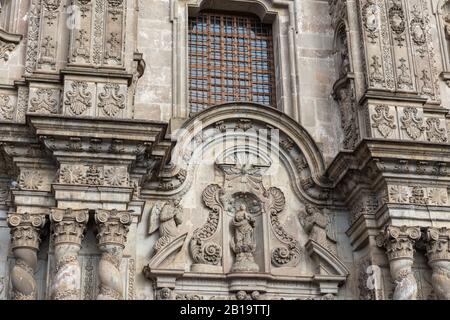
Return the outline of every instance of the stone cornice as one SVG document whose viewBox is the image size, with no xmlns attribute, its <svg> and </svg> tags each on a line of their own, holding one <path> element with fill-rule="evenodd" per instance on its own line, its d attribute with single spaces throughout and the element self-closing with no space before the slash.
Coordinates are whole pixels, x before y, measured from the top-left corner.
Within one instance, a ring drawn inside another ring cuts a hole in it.
<svg viewBox="0 0 450 320">
<path fill-rule="evenodd" d="M 127 119 L 114 120 L 110 119 L 89 117 L 79 118 L 69 117 L 58 115 L 47 115 L 27 114 L 27 122 L 35 131 L 38 136 L 44 135 L 53 136 L 64 136 L 69 137 L 73 136 L 84 137 L 90 137 L 112 139 L 117 139 L 147 142 L 156 142 L 165 135 L 165 131 L 167 127 L 167 123 L 160 121 L 127 120 Z"/>
<path fill-rule="evenodd" d="M 339 153 L 327 169 L 326 174 L 336 185 L 352 170 L 363 170 L 371 160 L 398 161 L 404 160 L 410 162 L 425 162 L 430 165 L 445 164 L 450 167 L 450 145 L 437 144 L 424 142 L 397 141 L 377 139 L 364 139 L 358 146 L 354 152 L 348 151 L 343 151 Z"/>
</svg>

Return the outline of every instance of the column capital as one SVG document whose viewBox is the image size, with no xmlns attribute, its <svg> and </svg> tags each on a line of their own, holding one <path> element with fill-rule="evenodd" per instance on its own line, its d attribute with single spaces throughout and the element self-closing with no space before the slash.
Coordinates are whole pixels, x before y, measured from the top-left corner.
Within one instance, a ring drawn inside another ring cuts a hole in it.
<svg viewBox="0 0 450 320">
<path fill-rule="evenodd" d="M 424 237 L 427 253 L 428 258 L 430 262 L 442 260 L 450 261 L 450 248 L 449 244 L 450 236 L 450 229 L 446 228 L 435 228 L 431 227 L 426 229 Z"/>
<path fill-rule="evenodd" d="M 44 227 L 46 220 L 45 214 L 31 214 L 26 212 L 24 213 L 13 213 L 9 214 L 7 219 L 8 225 L 11 229 L 11 245 L 13 250 L 20 247 L 31 248 L 37 250 L 39 249 L 40 239 L 40 229 Z"/>
<path fill-rule="evenodd" d="M 121 211 L 114 209 L 110 210 L 98 209 L 95 215 L 95 221 L 98 227 L 98 232 L 97 237 L 99 246 L 109 245 L 120 245 L 121 247 L 125 247 L 129 226 L 132 221 L 132 215 L 133 211 Z"/>
<path fill-rule="evenodd" d="M 399 226 L 401 227 L 389 225 L 376 237 L 377 246 L 381 247 L 385 247 L 389 260 L 401 259 L 408 258 L 413 259 L 414 249 L 414 245 L 415 241 L 419 240 L 421 236 L 421 232 L 419 227 Z"/>
<path fill-rule="evenodd" d="M 84 236 L 84 230 L 89 218 L 89 210 L 87 209 L 78 210 L 68 209 L 51 209 L 50 219 L 52 223 L 53 229 L 52 237 L 55 245 L 64 244 L 74 244 L 81 245 L 81 242 Z"/>
</svg>

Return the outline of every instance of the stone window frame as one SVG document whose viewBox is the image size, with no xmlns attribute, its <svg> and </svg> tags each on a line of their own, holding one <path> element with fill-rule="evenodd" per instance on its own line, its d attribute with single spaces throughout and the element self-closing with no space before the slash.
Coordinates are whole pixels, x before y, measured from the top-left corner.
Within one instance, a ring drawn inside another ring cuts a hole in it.
<svg viewBox="0 0 450 320">
<path fill-rule="evenodd" d="M 170 15 L 173 30 L 172 85 L 173 89 L 172 104 L 172 118 L 179 119 L 187 119 L 189 115 L 188 74 L 189 70 L 188 55 L 188 17 L 195 14 L 204 9 L 221 10 L 233 12 L 251 13 L 255 14 L 265 23 L 273 23 L 273 33 L 276 87 L 275 95 L 278 109 L 300 122 L 299 65 L 296 50 L 296 35 L 298 31 L 297 20 L 295 14 L 295 0 L 171 0 Z"/>
</svg>

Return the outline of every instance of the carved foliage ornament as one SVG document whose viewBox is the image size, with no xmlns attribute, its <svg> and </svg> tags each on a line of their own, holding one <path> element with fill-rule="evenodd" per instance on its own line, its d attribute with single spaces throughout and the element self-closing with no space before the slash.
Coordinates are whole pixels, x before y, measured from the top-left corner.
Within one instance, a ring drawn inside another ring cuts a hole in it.
<svg viewBox="0 0 450 320">
<path fill-rule="evenodd" d="M 10 96 L 6 95 L 0 95 L 0 119 L 9 120 L 13 120 L 14 106 L 10 101 Z"/>
<path fill-rule="evenodd" d="M 19 184 L 22 189 L 29 190 L 38 190 L 42 187 L 43 183 L 43 178 L 39 172 L 37 171 L 28 170 L 26 171 L 22 171 L 20 176 L 19 183 Z"/>
</svg>

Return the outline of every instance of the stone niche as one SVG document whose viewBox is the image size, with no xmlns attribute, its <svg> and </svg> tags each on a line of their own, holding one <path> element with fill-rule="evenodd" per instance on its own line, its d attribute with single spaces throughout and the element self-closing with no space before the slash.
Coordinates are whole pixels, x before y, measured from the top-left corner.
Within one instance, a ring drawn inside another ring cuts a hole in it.
<svg viewBox="0 0 450 320">
<path fill-rule="evenodd" d="M 205 123 L 201 130 L 184 130 L 172 157 L 173 166 L 185 168 L 185 181 L 172 200 L 154 202 L 149 216 L 150 234 L 156 230 L 155 224 L 159 226 L 159 236 L 149 263 L 144 269 L 145 276 L 155 281 L 156 296 L 160 298 L 177 298 L 193 295 L 206 299 L 215 298 L 236 298 L 251 297 L 254 291 L 268 298 L 300 298 L 321 297 L 327 294 L 337 294 L 339 285 L 345 281 L 348 272 L 344 264 L 337 258 L 333 218 L 311 202 L 311 189 L 318 188 L 310 175 L 309 181 L 304 172 L 308 166 L 305 154 L 286 133 L 257 120 L 239 118 Z"/>
</svg>

